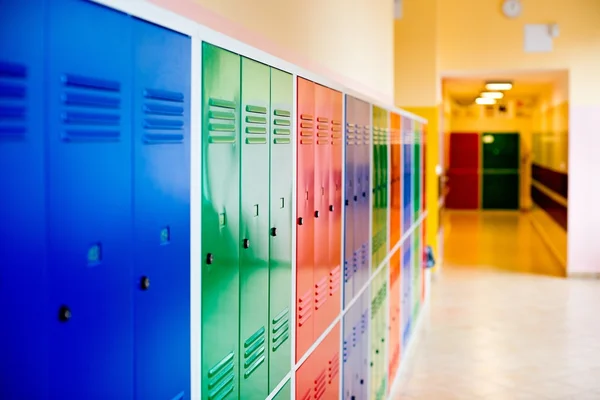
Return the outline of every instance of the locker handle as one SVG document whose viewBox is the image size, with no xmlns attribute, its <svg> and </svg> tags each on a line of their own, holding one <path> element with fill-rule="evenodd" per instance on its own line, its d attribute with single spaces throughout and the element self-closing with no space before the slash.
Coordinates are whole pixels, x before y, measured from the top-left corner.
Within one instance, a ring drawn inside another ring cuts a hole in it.
<svg viewBox="0 0 600 400">
<path fill-rule="evenodd" d="M 347 200 L 345 200 L 345 206 L 348 206 L 349 205 L 349 201 Z"/>
<path fill-rule="evenodd" d="M 62 322 L 66 322 L 71 319 L 72 315 L 71 311 L 68 306 L 64 305 L 62 305 L 59 310 L 59 320 Z"/>
<path fill-rule="evenodd" d="M 300 217 L 298 219 L 298 225 L 303 225 L 303 219 L 304 218 Z"/>
<path fill-rule="evenodd" d="M 148 277 L 146 276 L 142 276 L 142 277 L 140 280 L 140 288 L 145 291 L 146 290 L 148 290 L 150 286 L 150 281 Z"/>
<path fill-rule="evenodd" d="M 316 212 L 315 210 L 315 218 L 319 218 L 320 213 L 319 213 L 318 209 Z"/>
<path fill-rule="evenodd" d="M 329 211 L 332 212 L 334 211 L 334 205 L 330 205 L 329 207 Z"/>
<path fill-rule="evenodd" d="M 213 263 L 214 259 L 214 257 L 212 253 L 208 253 L 206 259 L 206 263 L 209 265 Z"/>
<path fill-rule="evenodd" d="M 275 237 L 276 235 L 277 237 L 277 229 L 276 227 L 272 227 L 271 230 L 271 236 Z"/>
<path fill-rule="evenodd" d="M 246 250 L 247 249 L 250 247 L 250 243 L 249 239 L 243 239 L 243 246 Z"/>
<path fill-rule="evenodd" d="M 355 195 L 353 198 L 355 202 L 358 201 L 358 196 Z"/>
</svg>

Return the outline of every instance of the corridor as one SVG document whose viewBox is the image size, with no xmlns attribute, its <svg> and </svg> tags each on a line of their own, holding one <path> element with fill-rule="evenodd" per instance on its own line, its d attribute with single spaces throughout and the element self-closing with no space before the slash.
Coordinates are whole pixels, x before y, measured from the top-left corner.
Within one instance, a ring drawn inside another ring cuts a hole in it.
<svg viewBox="0 0 600 400">
<path fill-rule="evenodd" d="M 528 222 L 526 214 L 486 213 L 451 213 L 445 217 L 446 253 L 443 273 L 432 282 L 431 301 L 413 349 L 402 372 L 401 378 L 394 390 L 394 399 L 504 399 L 508 400 L 529 399 L 600 399 L 600 322 L 597 317 L 597 305 L 600 301 L 600 281 L 562 280 L 560 267 L 550 257 Z"/>
</svg>

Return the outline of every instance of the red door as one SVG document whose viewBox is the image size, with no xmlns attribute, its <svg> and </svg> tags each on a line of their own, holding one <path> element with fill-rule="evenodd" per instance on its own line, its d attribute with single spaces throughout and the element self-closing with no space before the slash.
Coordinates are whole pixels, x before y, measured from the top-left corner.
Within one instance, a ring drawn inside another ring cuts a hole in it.
<svg viewBox="0 0 600 400">
<path fill-rule="evenodd" d="M 340 399 L 340 350 L 341 346 L 340 339 L 340 323 L 337 323 L 330 333 L 327 336 L 321 346 L 323 349 L 324 360 L 327 372 L 326 381 L 327 379 L 327 389 L 323 398 L 325 400 L 336 400 Z"/>
<path fill-rule="evenodd" d="M 449 189 L 445 203 L 447 208 L 454 209 L 475 209 L 479 208 L 479 183 L 480 179 L 479 172 L 479 135 L 476 133 L 452 133 L 450 137 L 450 167 L 448 173 L 448 185 Z"/>
<path fill-rule="evenodd" d="M 314 126 L 315 122 L 314 111 L 314 83 L 298 77 L 297 93 L 297 198 L 296 267 L 296 361 L 300 359 L 313 343 L 314 318 L 314 283 L 313 272 L 315 259 L 314 254 L 314 214 L 315 210 L 314 199 L 315 190 L 314 179 L 315 174 L 314 165 Z"/>
<path fill-rule="evenodd" d="M 402 204 L 401 189 L 401 146 L 400 142 L 401 116 L 392 112 L 390 117 L 391 123 L 391 200 L 390 223 L 390 248 L 393 248 L 401 238 L 401 208 Z"/>
</svg>

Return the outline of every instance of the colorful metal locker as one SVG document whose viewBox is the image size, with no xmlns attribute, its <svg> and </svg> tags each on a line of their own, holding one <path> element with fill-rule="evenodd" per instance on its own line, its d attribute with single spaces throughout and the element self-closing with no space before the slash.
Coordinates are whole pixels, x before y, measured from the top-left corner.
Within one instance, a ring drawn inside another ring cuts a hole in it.
<svg viewBox="0 0 600 400">
<path fill-rule="evenodd" d="M 371 274 L 370 264 L 371 250 L 371 235 L 369 229 L 371 218 L 371 200 L 372 196 L 371 173 L 372 134 L 371 129 L 371 123 L 372 113 L 370 104 L 356 99 L 358 114 L 357 124 L 361 126 L 360 135 L 361 142 L 357 142 L 359 157 L 357 174 L 357 180 L 359 189 L 358 202 L 358 210 L 355 216 L 355 226 L 363 228 L 355 230 L 355 247 L 359 264 L 358 271 L 355 278 L 355 285 L 358 291 L 366 285 Z"/>
<path fill-rule="evenodd" d="M 315 263 L 314 253 L 315 239 L 314 229 L 315 221 L 314 215 L 315 211 L 315 187 L 314 183 L 315 169 L 314 161 L 315 133 L 315 85 L 311 82 L 302 78 L 297 78 L 297 177 L 296 184 L 297 189 L 296 264 L 296 362 L 300 359 L 313 343 L 314 315 L 314 275 L 313 271 Z"/>
<path fill-rule="evenodd" d="M 412 317 L 412 289 L 411 291 L 412 275 L 411 252 L 412 250 L 411 237 L 410 235 L 403 244 L 402 249 L 402 273 L 401 282 L 402 286 L 401 311 L 401 347 L 405 348 L 410 337 Z"/>
<path fill-rule="evenodd" d="M 412 319 L 415 321 L 420 308 L 422 283 L 421 252 L 421 237 L 420 224 L 414 231 L 412 235 L 412 244 L 413 248 L 412 253 L 412 270 L 413 268 L 412 277 Z"/>
<path fill-rule="evenodd" d="M 271 68 L 271 105 L 270 190 L 270 231 L 269 260 L 269 320 L 271 325 L 269 331 L 269 391 L 273 390 L 290 370 L 291 362 L 291 347 L 288 340 L 290 336 L 290 308 L 292 304 L 291 292 L 292 256 L 292 221 L 293 149 L 291 138 L 291 128 L 293 97 L 293 79 L 291 74 Z M 282 390 L 277 398 L 285 399 L 290 397 L 288 387 L 287 392 Z"/>
<path fill-rule="evenodd" d="M 322 347 L 322 356 L 323 354 L 322 365 L 324 365 L 326 386 L 325 395 L 321 398 L 324 400 L 338 400 L 341 398 L 340 389 L 340 370 L 341 366 L 340 349 L 340 324 L 338 321 L 325 338 L 320 347 Z"/>
<path fill-rule="evenodd" d="M 239 292 L 240 220 L 240 88 L 241 62 L 239 56 L 203 42 L 202 69 L 202 220 L 202 374 L 202 398 L 239 398 L 239 366 L 240 298 Z"/>
<path fill-rule="evenodd" d="M 342 226 L 342 190 L 343 148 L 343 131 L 342 120 L 343 98 L 340 92 L 329 89 L 329 99 L 330 103 L 328 119 L 330 120 L 330 134 L 329 183 L 329 203 L 327 211 L 329 228 L 328 233 L 329 248 L 328 257 L 327 295 L 328 300 L 325 305 L 327 312 L 328 327 L 341 312 L 340 303 L 340 290 L 342 271 L 342 241 L 343 237 Z"/>
<path fill-rule="evenodd" d="M 45 87 L 45 25 L 48 6 L 45 0 L 22 2 L 0 0 L 0 70 L 0 186 L 4 194 L 0 203 L 0 274 L 1 278 L 0 302 L 3 306 L 3 318 L 7 324 L 0 332 L 0 399 L 47 399 L 48 379 L 48 335 L 39 332 L 48 332 L 48 322 L 54 323 L 58 312 L 55 306 L 48 307 L 46 221 L 44 177 L 45 173 L 45 144 L 48 139 L 45 134 L 45 109 L 47 98 Z"/>
<path fill-rule="evenodd" d="M 46 43 L 49 56 L 44 78 L 48 89 L 46 126 L 47 148 L 46 178 L 48 221 L 47 238 L 48 242 L 49 326 L 49 398 L 72 398 L 99 399 L 133 397 L 133 293 L 134 289 L 131 217 L 132 193 L 132 60 L 132 25 L 129 16 L 92 3 L 72 0 L 52 1 Z"/>
<path fill-rule="evenodd" d="M 330 184 L 331 148 L 330 131 L 332 108 L 332 94 L 328 88 L 315 84 L 315 111 L 317 132 L 316 143 L 314 147 L 314 248 L 314 302 L 315 318 L 313 336 L 315 340 L 322 334 L 332 321 L 329 310 L 329 283 L 330 261 L 329 254 L 331 250 L 329 246 L 329 234 L 330 228 L 328 214 L 329 210 Z"/>
<path fill-rule="evenodd" d="M 401 116 L 395 113 L 390 113 L 390 167 L 391 184 L 390 203 L 390 248 L 392 248 L 400 241 L 402 234 L 401 224 L 402 224 L 401 216 L 402 212 L 402 193 L 401 164 L 402 160 L 401 156 L 402 152 L 401 143 Z"/>
<path fill-rule="evenodd" d="M 176 399 L 190 396 L 190 125 L 191 38 L 144 21 L 132 18 L 134 59 L 133 90 L 133 220 L 134 281 L 138 282 L 134 295 L 134 344 L 135 398 L 146 399 L 155 397 Z"/>
<path fill-rule="evenodd" d="M 414 147 L 413 148 L 413 192 L 414 196 L 413 201 L 413 222 L 416 222 L 420 216 L 422 202 L 421 195 L 421 173 L 422 169 L 421 162 L 421 123 L 413 120 Z"/>
<path fill-rule="evenodd" d="M 370 366 L 371 370 L 370 377 L 370 399 L 383 399 L 386 393 L 387 371 L 385 360 L 385 355 L 387 347 L 386 339 L 387 297 L 387 283 L 388 265 L 386 264 L 373 279 L 371 286 L 371 327 L 370 345 L 371 343 Z"/>
<path fill-rule="evenodd" d="M 405 117 L 402 124 L 403 140 L 403 152 L 402 156 L 403 164 L 403 210 L 402 214 L 403 222 L 403 233 L 406 233 L 411 227 L 413 220 L 412 214 L 413 214 L 412 204 L 413 196 L 412 186 L 413 182 L 412 175 L 412 170 L 413 166 L 412 159 L 413 147 L 412 143 L 413 139 L 412 128 L 413 121 Z"/>
<path fill-rule="evenodd" d="M 268 361 L 269 299 L 265 294 L 269 289 L 269 166 L 269 145 L 268 134 L 270 110 L 270 68 L 264 64 L 242 57 L 241 62 L 241 126 L 240 197 L 240 236 L 239 240 L 240 254 L 240 335 L 239 339 L 240 357 L 240 398 L 262 398 L 268 396 Z M 285 118 L 285 123 L 289 128 L 290 120 Z"/>
<path fill-rule="evenodd" d="M 291 390 L 291 384 L 289 378 L 288 380 L 285 384 L 277 393 L 273 398 L 275 400 L 290 400 L 292 399 Z"/>
<path fill-rule="evenodd" d="M 398 370 L 400 358 L 400 347 L 401 327 L 400 314 L 401 306 L 400 302 L 401 266 L 401 260 L 402 248 L 399 248 L 392 256 L 390 261 L 389 280 L 390 293 L 389 296 L 389 313 L 388 322 L 389 326 L 388 353 L 388 381 L 392 383 Z"/>
<path fill-rule="evenodd" d="M 346 134 L 345 153 L 345 189 L 344 212 L 344 286 L 343 290 L 344 304 L 346 307 L 354 297 L 354 287 L 355 273 L 358 269 L 358 261 L 356 255 L 357 242 L 355 241 L 354 226 L 356 217 L 355 214 L 358 213 L 358 195 L 357 179 L 359 155 L 357 143 L 359 139 L 357 138 L 358 134 L 357 119 L 355 103 L 355 99 L 349 96 L 345 96 L 346 104 L 346 125 L 345 130 Z"/>
<path fill-rule="evenodd" d="M 347 309 L 342 319 L 343 336 L 342 347 L 342 365 L 343 371 L 342 375 L 343 379 L 342 384 L 342 399 L 347 400 L 356 399 L 356 388 L 353 384 L 356 371 L 359 364 L 356 339 L 357 341 L 357 317 L 359 314 L 360 309 L 359 304 L 355 303 L 348 309 Z"/>
<path fill-rule="evenodd" d="M 355 385 L 358 385 L 356 400 L 363 399 L 368 399 L 370 384 L 369 380 L 371 367 L 370 366 L 370 354 L 371 346 L 369 341 L 371 318 L 371 307 L 370 309 L 371 299 L 369 290 L 366 290 L 362 295 L 360 300 L 361 310 L 358 333 L 359 353 L 360 365 L 358 368 L 358 374 L 355 380 Z"/>
</svg>

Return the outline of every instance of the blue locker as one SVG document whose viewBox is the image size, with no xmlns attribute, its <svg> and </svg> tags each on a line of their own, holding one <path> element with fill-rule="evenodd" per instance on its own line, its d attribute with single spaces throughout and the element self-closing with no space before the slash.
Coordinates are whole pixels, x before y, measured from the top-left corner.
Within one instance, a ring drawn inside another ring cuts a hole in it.
<svg viewBox="0 0 600 400">
<path fill-rule="evenodd" d="M 406 348 L 406 346 L 410 337 L 412 309 L 412 260 L 412 235 L 410 235 L 403 244 L 402 248 L 403 252 L 402 265 L 402 289 L 401 320 L 402 348 Z"/>
<path fill-rule="evenodd" d="M 353 100 L 346 95 L 346 119 L 345 168 L 345 202 L 344 211 L 345 224 L 344 239 L 344 306 L 347 306 L 354 296 L 354 277 L 356 269 L 356 263 L 354 263 L 356 242 L 355 243 L 354 226 L 355 214 L 357 211 L 357 205 L 355 200 L 357 195 L 355 166 L 356 164 L 355 155 L 357 147 L 356 144 L 356 126 L 354 122 L 353 107 Z"/>
<path fill-rule="evenodd" d="M 402 126 L 403 136 L 403 145 L 402 143 L 403 153 L 402 157 L 403 163 L 403 211 L 402 215 L 403 223 L 403 233 L 406 233 L 410 228 L 412 224 L 412 217 L 413 213 L 412 206 L 412 170 L 413 166 L 412 151 L 413 147 L 412 142 L 413 142 L 412 133 L 412 121 L 407 118 L 403 118 Z"/>
<path fill-rule="evenodd" d="M 132 144 L 132 26 L 130 17 L 93 3 L 72 0 L 52 1 L 49 17 L 49 29 L 45 38 L 50 56 L 46 71 L 48 90 L 47 145 L 48 283 L 52 289 L 49 294 L 49 399 L 133 399 L 133 315 L 132 300 L 136 279 L 133 275 L 132 227 L 132 170 L 131 166 Z"/>
<path fill-rule="evenodd" d="M 23 2 L 11 0 L 0 0 L 0 102 L 0 185 L 3 195 L 0 202 L 0 286 L 0 300 L 3 316 L 3 326 L 0 330 L 0 398 L 8 400 L 19 399 L 47 399 L 47 328 L 46 245 L 45 231 L 46 225 L 44 182 L 45 165 L 44 148 L 44 26 L 46 11 L 46 2 L 42 0 Z"/>
<path fill-rule="evenodd" d="M 134 113 L 133 148 L 134 152 L 133 171 L 134 192 L 133 201 L 134 273 L 133 280 L 136 284 L 134 299 L 134 343 L 135 399 L 181 399 L 190 397 L 190 164 L 190 116 L 191 38 L 138 19 L 132 19 L 134 54 L 133 97 Z"/>
<path fill-rule="evenodd" d="M 356 379 L 358 389 L 356 390 L 357 394 L 357 400 L 362 399 L 368 399 L 370 390 L 369 389 L 370 382 L 368 380 L 370 373 L 370 350 L 369 325 L 371 318 L 370 311 L 371 299 L 369 290 L 367 290 L 362 294 L 362 299 L 360 303 L 362 306 L 360 317 L 357 342 L 360 347 L 360 365 L 358 369 L 358 375 Z"/>
<path fill-rule="evenodd" d="M 343 359 L 342 357 L 343 379 L 342 383 L 343 389 L 342 400 L 351 400 L 355 394 L 353 384 L 354 376 L 358 365 L 355 338 L 356 340 L 356 311 L 358 308 L 356 304 L 347 310 L 343 318 Z"/>
</svg>

